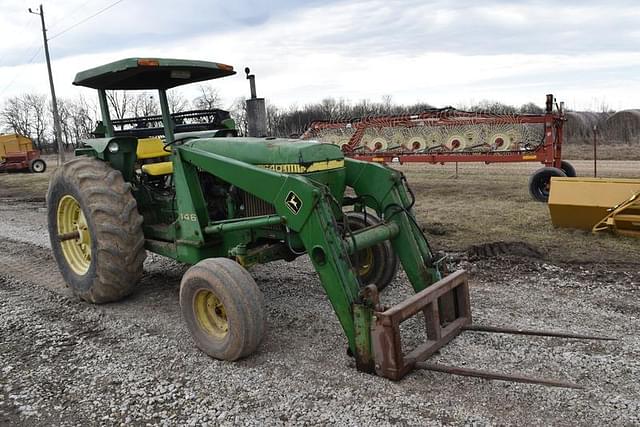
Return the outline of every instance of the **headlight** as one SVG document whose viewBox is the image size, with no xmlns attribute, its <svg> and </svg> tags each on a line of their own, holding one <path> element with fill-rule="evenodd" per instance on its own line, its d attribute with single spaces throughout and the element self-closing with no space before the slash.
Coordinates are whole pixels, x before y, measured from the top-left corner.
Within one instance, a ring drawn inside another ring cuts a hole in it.
<svg viewBox="0 0 640 427">
<path fill-rule="evenodd" d="M 119 149 L 119 146 L 117 142 L 113 141 L 107 145 L 107 150 L 111 153 L 117 153 Z"/>
</svg>

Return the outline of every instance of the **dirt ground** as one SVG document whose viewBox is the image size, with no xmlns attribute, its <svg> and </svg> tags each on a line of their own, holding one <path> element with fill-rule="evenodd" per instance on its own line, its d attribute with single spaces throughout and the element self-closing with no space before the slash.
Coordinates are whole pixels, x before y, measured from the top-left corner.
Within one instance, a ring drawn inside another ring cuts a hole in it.
<svg viewBox="0 0 640 427">
<path fill-rule="evenodd" d="M 470 273 L 473 320 L 479 324 L 552 329 L 617 337 L 617 341 L 588 341 L 465 332 L 431 360 L 443 364 L 569 380 L 585 387 L 579 390 L 485 380 L 417 370 L 399 383 L 357 372 L 346 350 L 346 340 L 307 258 L 256 267 L 251 271 L 265 296 L 268 330 L 257 353 L 237 363 L 218 362 L 203 355 L 195 347 L 181 319 L 178 298 L 179 281 L 187 267 L 158 256 L 149 255 L 138 291 L 122 302 L 97 306 L 78 301 L 65 287 L 49 248 L 43 195 L 54 163 L 50 160 L 50 171 L 43 175 L 0 173 L 0 424 L 53 425 L 168 425 L 237 424 L 260 425 L 317 424 L 364 425 L 636 425 L 640 424 L 640 282 L 638 241 L 552 228 L 545 205 L 531 201 L 526 186 L 529 173 L 540 165 L 459 165 L 457 178 L 454 166 L 401 165 L 416 194 L 416 214 L 434 247 L 448 251 L 456 268 L 466 268 Z M 598 165 L 602 175 L 637 177 L 640 161 L 607 161 Z M 407 278 L 401 273 L 383 297 L 394 302 L 410 294 Z M 517 242 L 491 251 L 472 249 L 489 242 Z M 589 175 L 589 161 L 574 161 L 579 175 Z"/>
</svg>

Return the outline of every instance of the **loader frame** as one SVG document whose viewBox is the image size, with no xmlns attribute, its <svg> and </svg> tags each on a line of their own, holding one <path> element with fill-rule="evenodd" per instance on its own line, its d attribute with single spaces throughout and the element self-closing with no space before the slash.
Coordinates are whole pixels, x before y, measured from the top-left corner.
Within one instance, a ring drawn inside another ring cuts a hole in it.
<svg viewBox="0 0 640 427">
<path fill-rule="evenodd" d="M 360 202 L 376 212 L 384 221 L 377 226 L 352 234 L 347 240 L 340 235 L 335 223 L 342 215 L 342 201 L 336 201 L 327 186 L 317 184 L 305 177 L 277 172 L 187 146 L 177 146 L 174 150 L 173 158 L 177 203 L 177 238 L 174 245 L 162 245 L 147 239 L 149 249 L 191 264 L 212 256 L 212 242 L 225 233 L 229 233 L 215 250 L 217 256 L 235 256 L 241 254 L 246 243 L 241 237 L 233 238 L 233 234 L 278 224 L 285 225 L 300 241 L 311 260 L 348 340 L 350 350 L 356 357 L 358 368 L 367 371 L 375 371 L 370 331 L 373 303 L 361 293 L 358 280 L 349 259 L 349 255 L 389 239 L 415 291 L 421 291 L 442 278 L 441 274 L 426 241 L 410 211 L 411 198 L 404 185 L 404 180 L 401 173 L 377 164 L 349 159 L 345 160 L 346 185 L 354 190 Z M 276 215 L 211 222 L 207 216 L 204 198 L 197 182 L 199 170 L 208 172 L 263 200 L 273 203 Z M 292 196 L 302 203 L 297 212 L 289 206 Z"/>
</svg>

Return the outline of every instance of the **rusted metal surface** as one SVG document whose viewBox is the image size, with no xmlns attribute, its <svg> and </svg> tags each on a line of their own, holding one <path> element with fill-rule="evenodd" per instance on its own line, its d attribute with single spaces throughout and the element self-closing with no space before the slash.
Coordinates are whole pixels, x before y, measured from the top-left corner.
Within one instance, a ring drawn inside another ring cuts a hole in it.
<svg viewBox="0 0 640 427">
<path fill-rule="evenodd" d="M 61 242 L 65 242 L 68 240 L 80 239 L 80 232 L 78 231 L 70 231 L 72 232 L 62 234 L 58 234 L 58 238 Z"/>
<path fill-rule="evenodd" d="M 376 374 L 394 380 L 399 380 L 414 368 L 416 362 L 423 361 L 458 335 L 465 326 L 472 323 L 469 300 L 468 277 L 466 271 L 460 270 L 448 276 L 402 302 L 384 311 L 374 311 L 374 320 L 371 326 L 371 337 L 374 356 Z M 402 347 L 400 329 L 400 323 L 421 312 L 425 315 L 427 341 L 404 356 Z M 449 323 L 444 322 L 439 303 L 442 297 L 453 301 L 453 309 L 449 308 L 446 316 L 454 316 L 453 320 Z"/>
<path fill-rule="evenodd" d="M 617 338 L 611 337 L 578 334 L 544 330 L 537 330 L 514 328 L 499 327 L 483 325 L 474 325 L 465 326 L 463 329 L 467 331 L 498 333 L 548 337 L 555 337 L 573 339 L 600 340 L 617 340 Z"/>
<path fill-rule="evenodd" d="M 583 389 L 584 387 L 574 383 L 552 379 L 538 378 L 515 374 L 506 374 L 495 372 L 465 368 L 447 366 L 422 362 L 417 362 L 414 369 L 421 369 L 446 373 L 450 374 L 475 377 L 493 380 L 500 380 L 504 381 L 537 384 L 554 387 L 579 389 Z"/>
<path fill-rule="evenodd" d="M 58 235 L 58 238 L 61 242 L 64 241 L 72 240 L 77 239 L 81 236 L 79 231 L 73 231 L 71 232 Z"/>
</svg>

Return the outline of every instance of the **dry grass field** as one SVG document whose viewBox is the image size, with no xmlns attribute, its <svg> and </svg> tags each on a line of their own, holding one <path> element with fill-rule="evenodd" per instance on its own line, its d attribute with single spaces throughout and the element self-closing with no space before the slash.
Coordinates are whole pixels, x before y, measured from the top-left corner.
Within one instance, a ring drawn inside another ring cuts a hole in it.
<svg viewBox="0 0 640 427">
<path fill-rule="evenodd" d="M 596 153 L 598 160 L 640 160 L 640 151 L 637 144 L 613 143 L 607 143 L 599 140 L 597 147 Z M 563 145 L 563 158 L 578 160 L 593 160 L 593 145 L 589 143 L 568 143 Z"/>
<path fill-rule="evenodd" d="M 548 259 L 560 262 L 630 262 L 640 254 L 640 246 L 635 239 L 603 234 L 597 236 L 585 231 L 553 228 L 546 204 L 533 201 L 528 192 L 528 179 L 530 174 L 542 165 L 535 163 L 492 164 L 459 163 L 457 178 L 454 164 L 438 165 L 417 164 L 391 165 L 406 174 L 409 183 L 416 195 L 415 211 L 419 223 L 423 226 L 432 245 L 437 249 L 452 252 L 463 252 L 473 245 L 501 241 L 514 242 L 526 242 L 547 255 Z M 48 170 L 45 174 L 13 173 L 0 175 L 0 198 L 44 199 L 50 175 L 56 167 L 56 158 L 47 156 Z M 617 177 L 636 178 L 639 174 L 640 162 L 628 160 L 600 160 L 598 164 L 598 175 L 604 177 Z M 593 162 L 589 160 L 570 160 L 576 169 L 579 176 L 593 176 Z M 608 158 L 616 154 L 616 149 L 606 151 Z M 589 155 L 582 149 L 582 158 Z"/>
<path fill-rule="evenodd" d="M 529 243 L 544 253 L 551 259 L 562 262 L 629 261 L 640 255 L 640 247 L 637 240 L 604 234 L 595 236 L 584 231 L 553 228 L 546 204 L 533 201 L 528 192 L 528 176 L 541 165 L 530 163 L 500 164 L 489 165 L 470 163 L 459 163 L 457 178 L 455 174 L 455 165 L 404 165 L 397 167 L 404 172 L 416 194 L 416 214 L 420 223 L 424 226 L 433 245 L 438 248 L 450 251 L 465 251 L 470 245 L 499 241 L 521 241 Z M 638 176 L 639 162 L 631 161 L 599 161 L 598 166 L 598 176 L 634 178 Z M 592 161 L 571 161 L 580 176 L 592 176 Z"/>
</svg>

